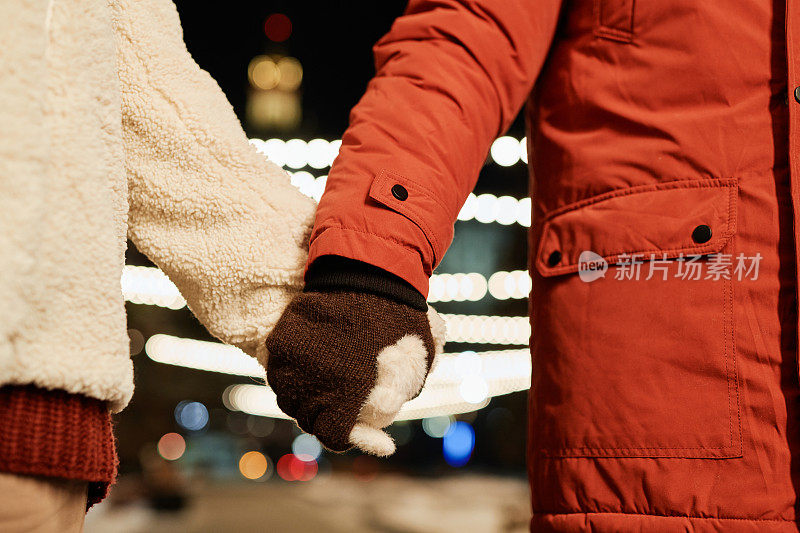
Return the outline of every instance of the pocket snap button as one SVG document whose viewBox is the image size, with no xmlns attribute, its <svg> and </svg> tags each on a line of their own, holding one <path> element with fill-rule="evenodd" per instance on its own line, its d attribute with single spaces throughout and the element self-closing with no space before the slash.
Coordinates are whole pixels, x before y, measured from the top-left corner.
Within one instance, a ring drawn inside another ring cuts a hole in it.
<svg viewBox="0 0 800 533">
<path fill-rule="evenodd" d="M 701 244 L 708 242 L 712 236 L 711 228 L 707 225 L 699 225 L 692 231 L 692 238 L 696 243 Z"/>
<path fill-rule="evenodd" d="M 548 266 L 553 267 L 555 267 L 561 260 L 562 256 L 561 252 L 556 250 L 551 253 L 548 258 L 547 261 Z"/>
<path fill-rule="evenodd" d="M 406 188 L 399 184 L 392 185 L 391 191 L 392 195 L 397 199 L 401 201 L 405 201 L 408 197 L 408 192 Z"/>
</svg>

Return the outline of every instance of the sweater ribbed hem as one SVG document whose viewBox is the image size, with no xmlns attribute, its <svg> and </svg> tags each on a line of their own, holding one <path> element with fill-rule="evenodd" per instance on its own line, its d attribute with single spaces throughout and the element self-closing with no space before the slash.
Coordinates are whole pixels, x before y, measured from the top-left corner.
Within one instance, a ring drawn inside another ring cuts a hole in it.
<svg viewBox="0 0 800 533">
<path fill-rule="evenodd" d="M 116 477 L 118 463 L 112 429 L 110 413 L 105 402 L 87 397 L 58 390 L 48 390 L 29 385 L 21 386 L 0 386 L 0 471 L 16 474 L 42 476 L 87 481 L 89 485 L 87 508 L 105 498 Z"/>
<path fill-rule="evenodd" d="M 368 293 L 378 295 L 409 306 L 420 311 L 427 311 L 427 305 L 426 298 L 411 284 L 399 277 L 376 266 L 360 261 L 341 256 L 327 255 L 318 258 L 310 265 L 305 277 L 305 292 L 325 292 L 340 291 Z"/>
</svg>

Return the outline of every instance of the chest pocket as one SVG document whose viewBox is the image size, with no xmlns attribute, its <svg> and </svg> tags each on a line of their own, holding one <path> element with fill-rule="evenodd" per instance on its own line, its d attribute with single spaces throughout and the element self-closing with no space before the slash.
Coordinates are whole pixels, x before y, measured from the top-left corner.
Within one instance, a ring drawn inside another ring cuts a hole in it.
<svg viewBox="0 0 800 533">
<path fill-rule="evenodd" d="M 594 34 L 599 37 L 625 43 L 629 43 L 633 41 L 635 29 L 634 23 L 635 5 L 635 0 L 594 0 Z"/>
<path fill-rule="evenodd" d="M 538 226 L 542 234 L 533 260 L 532 323 L 533 366 L 531 396 L 532 446 L 544 454 L 557 457 L 643 457 L 720 458 L 741 456 L 741 426 L 733 320 L 735 265 L 726 266 L 727 276 L 709 275 L 736 257 L 737 180 L 733 179 L 708 179 L 665 182 L 608 193 L 550 212 Z M 638 254 L 642 276 L 628 276 L 619 264 Z M 586 250 L 602 269 L 587 268 Z M 695 257 L 694 267 L 685 259 Z"/>
</svg>

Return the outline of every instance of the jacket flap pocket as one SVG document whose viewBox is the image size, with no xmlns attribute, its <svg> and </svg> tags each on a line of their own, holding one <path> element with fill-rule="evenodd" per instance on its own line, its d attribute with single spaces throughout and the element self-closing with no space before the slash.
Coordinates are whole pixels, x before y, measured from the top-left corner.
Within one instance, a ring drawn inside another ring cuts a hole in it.
<svg viewBox="0 0 800 533">
<path fill-rule="evenodd" d="M 659 258 L 674 258 L 682 255 L 704 255 L 720 251 L 736 230 L 736 212 L 737 182 L 735 178 L 675 181 L 614 191 L 562 207 L 547 214 L 543 222 L 535 263 L 540 274 L 545 277 L 575 272 L 579 270 L 579 258 L 582 252 L 593 252 L 611 264 L 617 262 L 621 257 L 639 254 L 638 259 L 643 260 L 654 254 Z"/>
</svg>

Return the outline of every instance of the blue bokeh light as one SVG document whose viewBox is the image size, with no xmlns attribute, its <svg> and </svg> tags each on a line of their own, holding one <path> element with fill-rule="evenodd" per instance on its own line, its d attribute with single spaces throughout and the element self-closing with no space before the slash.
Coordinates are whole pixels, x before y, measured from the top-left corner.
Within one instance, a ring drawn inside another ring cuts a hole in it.
<svg viewBox="0 0 800 533">
<path fill-rule="evenodd" d="M 209 414 L 207 409 L 202 403 L 198 402 L 182 401 L 176 406 L 174 414 L 176 422 L 185 429 L 192 431 L 199 431 L 207 426 L 209 419 Z"/>
<path fill-rule="evenodd" d="M 301 460 L 308 462 L 317 460 L 320 456 L 322 452 L 322 446 L 316 437 L 309 434 L 303 433 L 294 438 L 292 445 L 292 453 Z"/>
<path fill-rule="evenodd" d="M 475 435 L 474 430 L 469 423 L 462 421 L 457 421 L 450 425 L 449 429 L 443 438 L 443 452 L 446 462 L 450 465 L 456 467 L 460 467 L 466 464 L 469 460 L 474 449 L 475 441 Z"/>
</svg>

